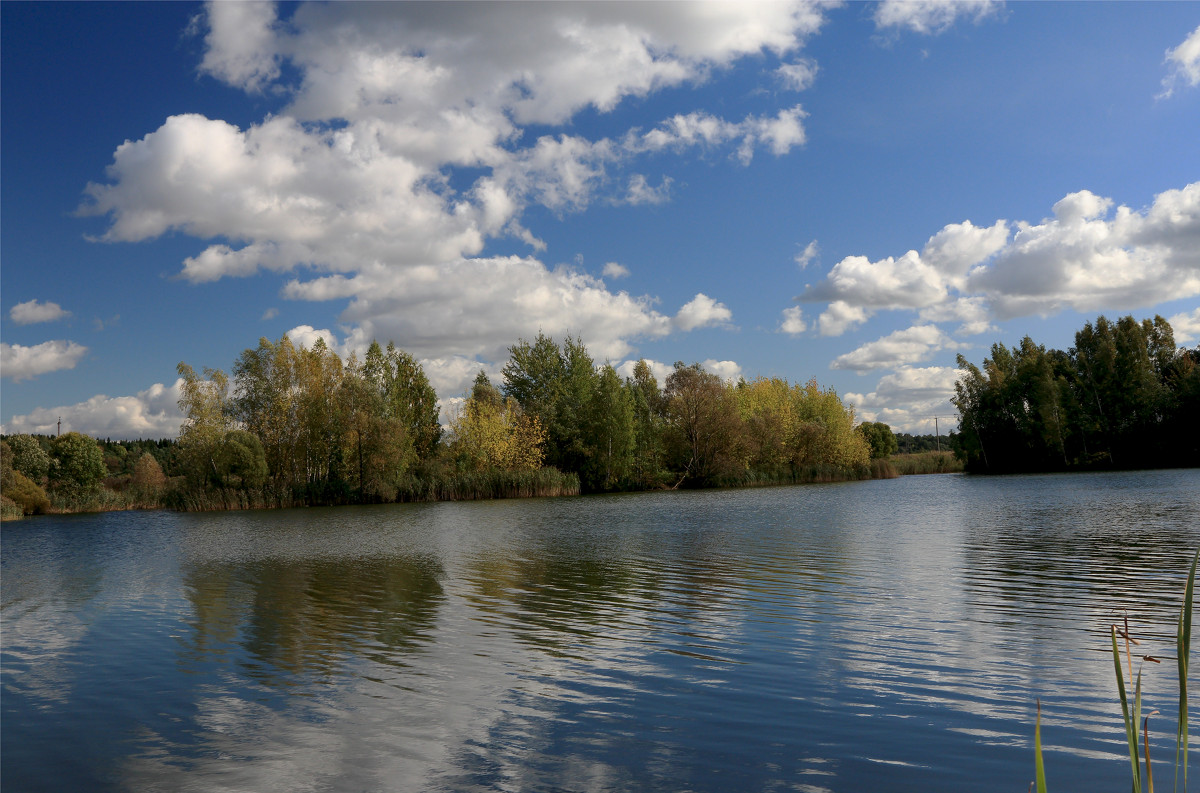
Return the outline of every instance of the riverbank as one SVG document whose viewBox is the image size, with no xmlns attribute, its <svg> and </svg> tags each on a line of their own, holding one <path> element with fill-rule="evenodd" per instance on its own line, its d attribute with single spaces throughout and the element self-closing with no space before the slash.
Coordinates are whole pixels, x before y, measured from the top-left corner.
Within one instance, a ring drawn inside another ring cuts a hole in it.
<svg viewBox="0 0 1200 793">
<path fill-rule="evenodd" d="M 116 491 L 106 487 L 85 503 L 69 504 L 54 499 L 36 514 L 58 515 L 163 509 L 182 512 L 226 511 L 289 508 L 307 506 L 344 506 L 367 503 L 350 493 L 332 491 L 279 494 L 268 489 L 221 488 L 198 491 L 188 488 L 183 477 L 177 477 L 152 490 Z M 399 485 L 395 498 L 383 503 L 417 503 L 577 496 L 582 493 L 579 476 L 544 467 L 535 471 L 492 471 L 437 475 L 423 478 L 409 477 Z M 726 476 L 704 489 L 736 489 L 896 478 L 909 475 L 962 472 L 962 467 L 950 452 L 922 452 L 872 460 L 870 466 L 850 471 L 832 466 L 810 465 L 771 472 L 749 471 L 739 476 Z M 30 517 L 8 499 L 4 499 L 0 520 L 9 521 Z M 676 489 L 697 489 L 686 485 L 673 487 L 664 483 L 657 486 L 623 491 L 647 493 Z"/>
</svg>

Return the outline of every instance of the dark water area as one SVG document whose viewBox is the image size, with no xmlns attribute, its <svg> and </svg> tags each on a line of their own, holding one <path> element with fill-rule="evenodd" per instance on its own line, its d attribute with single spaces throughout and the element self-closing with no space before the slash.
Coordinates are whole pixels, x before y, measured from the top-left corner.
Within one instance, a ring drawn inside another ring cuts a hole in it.
<svg viewBox="0 0 1200 793">
<path fill-rule="evenodd" d="M 1034 702 L 1041 699 L 1048 780 L 1055 790 L 1126 791 L 1130 773 L 1109 645 L 1109 625 L 1127 618 L 1144 652 L 1171 658 L 1187 566 L 1200 541 L 1200 470 L 993 477 L 949 475 L 767 489 L 207 514 L 131 513 L 45 518 L 4 525 L 0 549 L 0 786 L 5 791 L 778 791 L 1026 791 L 1033 776 Z M 1156 780 L 1169 788 L 1174 754 L 1175 664 L 1144 666 Z"/>
</svg>

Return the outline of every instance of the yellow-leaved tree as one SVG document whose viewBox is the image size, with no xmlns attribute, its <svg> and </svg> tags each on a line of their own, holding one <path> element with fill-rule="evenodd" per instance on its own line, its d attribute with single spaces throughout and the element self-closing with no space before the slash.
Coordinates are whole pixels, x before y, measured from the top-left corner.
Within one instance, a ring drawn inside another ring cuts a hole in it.
<svg viewBox="0 0 1200 793">
<path fill-rule="evenodd" d="M 537 418 L 524 413 L 515 399 L 502 397 L 482 371 L 473 385 L 471 396 L 459 407 L 452 419 L 451 428 L 453 439 L 451 446 L 456 461 L 462 470 L 479 471 L 494 469 L 510 471 L 535 470 L 540 468 L 544 459 L 545 430 Z"/>
</svg>

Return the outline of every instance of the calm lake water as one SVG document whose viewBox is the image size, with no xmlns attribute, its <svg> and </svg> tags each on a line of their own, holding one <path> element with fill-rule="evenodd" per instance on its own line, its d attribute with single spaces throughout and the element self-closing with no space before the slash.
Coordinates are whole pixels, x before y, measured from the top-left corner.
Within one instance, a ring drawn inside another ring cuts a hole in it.
<svg viewBox="0 0 1200 793">
<path fill-rule="evenodd" d="M 1108 646 L 1109 625 L 1127 615 L 1146 652 L 1173 657 L 1174 628 L 1190 555 L 1200 546 L 1200 471 L 975 478 L 955 475 L 767 489 L 211 514 L 127 513 L 32 520 L 3 526 L 0 631 L 3 718 L 0 784 L 5 792 L 81 790 L 262 791 L 1026 791 L 1032 778 L 1034 702 L 1041 697 L 1049 783 L 1058 790 L 1128 791 L 1129 767 Z M 1153 748 L 1160 786 L 1169 786 L 1174 748 L 1175 666 L 1145 664 Z"/>
</svg>

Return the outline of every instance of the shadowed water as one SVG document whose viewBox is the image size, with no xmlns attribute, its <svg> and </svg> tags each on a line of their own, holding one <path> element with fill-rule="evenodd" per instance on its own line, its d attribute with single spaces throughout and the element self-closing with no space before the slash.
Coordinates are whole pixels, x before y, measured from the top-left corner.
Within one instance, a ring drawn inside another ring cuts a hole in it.
<svg viewBox="0 0 1200 793">
<path fill-rule="evenodd" d="M 2 788 L 9 790 L 382 791 L 580 790 L 1025 791 L 1031 778 L 1034 698 L 1042 699 L 1048 778 L 1059 789 L 1124 791 L 1130 774 L 1108 645 L 1109 624 L 1125 618 L 1163 665 L 1145 664 L 1147 702 L 1164 714 L 1150 719 L 1157 778 L 1170 782 L 1176 700 L 1173 636 L 1187 565 L 1200 540 L 1200 471 L 977 478 L 952 475 L 754 490 L 212 514 L 131 513 L 39 519 L 4 526 L 2 556 Z"/>
</svg>

